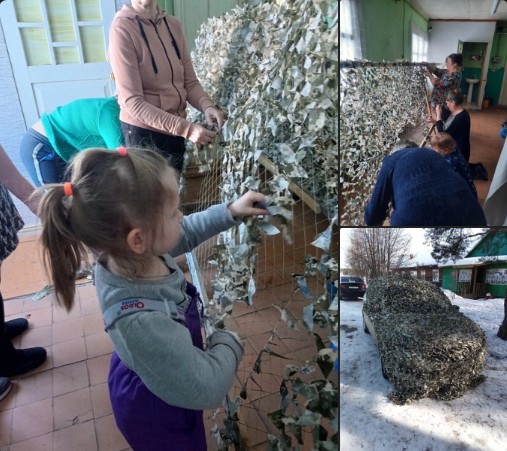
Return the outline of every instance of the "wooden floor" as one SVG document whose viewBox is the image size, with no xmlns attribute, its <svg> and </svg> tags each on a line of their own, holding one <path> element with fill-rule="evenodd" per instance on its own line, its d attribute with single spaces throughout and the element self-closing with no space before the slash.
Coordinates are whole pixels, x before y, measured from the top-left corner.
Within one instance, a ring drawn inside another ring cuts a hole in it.
<svg viewBox="0 0 507 451">
<path fill-rule="evenodd" d="M 469 110 L 471 118 L 471 152 L 470 163 L 482 162 L 487 169 L 489 181 L 474 180 L 477 189 L 479 202 L 482 206 L 486 198 L 497 163 L 504 144 L 504 139 L 499 136 L 501 125 L 507 116 L 507 109 L 490 108 L 479 111 Z"/>
</svg>

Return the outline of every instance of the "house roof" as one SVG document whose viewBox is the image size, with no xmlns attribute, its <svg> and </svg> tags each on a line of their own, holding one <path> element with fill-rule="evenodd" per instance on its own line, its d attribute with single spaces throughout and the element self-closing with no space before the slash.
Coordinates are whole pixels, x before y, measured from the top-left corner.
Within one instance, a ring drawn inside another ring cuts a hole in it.
<svg viewBox="0 0 507 451">
<path fill-rule="evenodd" d="M 470 255 L 479 245 L 485 241 L 487 237 L 491 235 L 491 231 L 487 231 L 484 235 L 476 240 L 471 246 L 467 253 L 467 255 Z"/>
<path fill-rule="evenodd" d="M 426 249 L 417 252 L 416 254 L 412 254 L 414 255 L 402 265 L 396 268 L 397 269 L 408 268 L 412 268 L 424 266 L 436 266 L 438 265 L 434 258 L 431 255 L 431 250 Z"/>
<path fill-rule="evenodd" d="M 459 267 L 476 266 L 480 266 L 488 264 L 499 261 L 507 261 L 507 255 L 500 255 L 502 256 L 488 257 L 483 256 L 479 257 L 468 257 L 457 260 L 454 262 L 450 260 L 437 266 L 441 267 Z"/>
</svg>

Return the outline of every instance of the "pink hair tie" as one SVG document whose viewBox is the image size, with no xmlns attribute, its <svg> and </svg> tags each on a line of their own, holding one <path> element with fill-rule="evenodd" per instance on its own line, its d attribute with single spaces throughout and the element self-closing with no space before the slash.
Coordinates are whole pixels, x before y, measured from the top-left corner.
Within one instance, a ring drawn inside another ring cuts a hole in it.
<svg viewBox="0 0 507 451">
<path fill-rule="evenodd" d="M 123 146 L 119 146 L 116 150 L 117 150 L 118 154 L 122 156 L 126 156 L 128 155 L 127 148 Z"/>
<path fill-rule="evenodd" d="M 69 182 L 65 182 L 63 186 L 64 195 L 67 196 L 71 196 L 73 195 L 72 184 Z"/>
</svg>

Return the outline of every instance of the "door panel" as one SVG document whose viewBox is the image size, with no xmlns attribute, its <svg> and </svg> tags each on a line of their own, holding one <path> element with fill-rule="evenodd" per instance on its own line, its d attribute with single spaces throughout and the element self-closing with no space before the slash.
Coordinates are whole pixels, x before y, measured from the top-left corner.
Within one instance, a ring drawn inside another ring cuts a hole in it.
<svg viewBox="0 0 507 451">
<path fill-rule="evenodd" d="M 87 0 L 12 0 L 1 6 L 0 15 L 13 70 L 27 129 L 40 118 L 41 114 L 77 98 L 109 96 L 113 94 L 113 85 L 110 79 L 110 68 L 106 58 L 106 53 L 109 27 L 115 12 L 115 1 Z"/>
</svg>

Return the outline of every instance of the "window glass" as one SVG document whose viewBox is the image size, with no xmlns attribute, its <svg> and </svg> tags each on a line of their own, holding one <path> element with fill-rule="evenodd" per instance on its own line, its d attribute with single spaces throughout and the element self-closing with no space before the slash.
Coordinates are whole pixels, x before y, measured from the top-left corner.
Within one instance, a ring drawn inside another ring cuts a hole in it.
<svg viewBox="0 0 507 451">
<path fill-rule="evenodd" d="M 357 7 L 354 0 L 340 0 L 340 60 L 352 60 L 361 58 L 359 31 L 357 17 Z"/>
<path fill-rule="evenodd" d="M 412 51 L 412 62 L 419 62 L 426 61 L 428 57 L 428 33 L 423 31 L 416 25 L 412 23 L 411 45 Z"/>
</svg>

